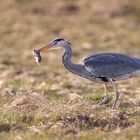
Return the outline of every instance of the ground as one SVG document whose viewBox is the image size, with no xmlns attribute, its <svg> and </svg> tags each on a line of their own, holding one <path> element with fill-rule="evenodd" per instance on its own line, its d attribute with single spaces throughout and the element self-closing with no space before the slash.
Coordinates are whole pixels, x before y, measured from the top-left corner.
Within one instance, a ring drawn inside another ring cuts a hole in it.
<svg viewBox="0 0 140 140">
<path fill-rule="evenodd" d="M 140 1 L 138 0 L 99 0 L 57 0 L 1 0 L 0 9 L 0 96 L 0 140 L 44 140 L 48 139 L 57 140 L 93 140 L 97 139 L 110 140 L 138 140 L 140 136 L 140 78 L 136 78 L 125 81 L 121 81 L 116 83 L 121 94 L 119 102 L 115 111 L 113 112 L 110 110 L 114 96 L 112 88 L 108 85 L 111 102 L 107 105 L 97 106 L 97 102 L 104 96 L 103 85 L 98 83 L 94 83 L 74 75 L 65 69 L 61 61 L 63 50 L 54 50 L 42 55 L 42 63 L 39 65 L 36 64 L 32 56 L 32 50 L 39 48 L 56 37 L 61 37 L 66 39 L 73 44 L 73 62 L 78 63 L 86 56 L 90 54 L 94 54 L 104 52 L 112 52 L 121 53 L 137 57 L 140 57 Z"/>
</svg>

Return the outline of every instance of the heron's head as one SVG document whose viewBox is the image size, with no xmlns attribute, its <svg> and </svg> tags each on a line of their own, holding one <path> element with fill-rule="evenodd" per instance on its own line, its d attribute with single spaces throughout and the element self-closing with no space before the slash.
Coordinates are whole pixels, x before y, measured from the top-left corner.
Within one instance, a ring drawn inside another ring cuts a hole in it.
<svg viewBox="0 0 140 140">
<path fill-rule="evenodd" d="M 66 45 L 70 45 L 72 44 L 62 38 L 56 38 L 51 41 L 45 46 L 39 49 L 40 52 L 46 52 L 51 49 L 56 49 L 61 47 L 65 47 Z"/>
</svg>

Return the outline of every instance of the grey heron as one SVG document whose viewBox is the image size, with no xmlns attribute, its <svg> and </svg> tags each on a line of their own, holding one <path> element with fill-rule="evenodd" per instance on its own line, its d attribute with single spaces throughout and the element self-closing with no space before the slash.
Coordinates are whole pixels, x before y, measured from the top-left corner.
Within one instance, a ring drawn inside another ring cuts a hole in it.
<svg viewBox="0 0 140 140">
<path fill-rule="evenodd" d="M 51 49 L 62 48 L 64 48 L 65 51 L 62 57 L 62 61 L 65 67 L 71 72 L 75 74 L 95 82 L 101 82 L 104 84 L 105 92 L 105 96 L 103 100 L 103 103 L 106 103 L 109 98 L 106 85 L 107 83 L 111 83 L 113 87 L 115 94 L 115 99 L 112 106 L 112 110 L 114 110 L 120 94 L 119 93 L 117 87 L 116 89 L 115 81 L 128 79 L 129 78 L 136 77 L 140 76 L 140 60 L 139 58 L 131 57 L 126 55 L 115 53 L 104 53 L 88 56 L 83 60 L 81 64 L 75 64 L 71 61 L 72 55 L 71 43 L 70 43 L 62 38 L 57 38 L 51 41 L 46 45 L 37 50 L 34 50 L 34 52 L 36 59 L 39 63 L 41 60 L 40 52 L 46 52 Z"/>
</svg>

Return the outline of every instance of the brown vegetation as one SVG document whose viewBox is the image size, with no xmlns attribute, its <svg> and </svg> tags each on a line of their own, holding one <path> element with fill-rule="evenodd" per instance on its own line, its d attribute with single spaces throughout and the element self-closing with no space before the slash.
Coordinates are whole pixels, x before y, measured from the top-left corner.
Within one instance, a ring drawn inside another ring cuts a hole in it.
<svg viewBox="0 0 140 140">
<path fill-rule="evenodd" d="M 126 139 L 133 140 L 138 140 L 140 136 L 140 90 L 139 86 L 140 80 L 139 78 L 119 82 L 118 87 L 121 93 L 120 100 L 116 110 L 113 112 L 110 111 L 112 101 L 105 106 L 96 106 L 97 102 L 102 98 L 103 94 L 102 85 L 82 79 L 68 72 L 61 63 L 61 50 L 51 51 L 46 54 L 42 54 L 42 64 L 36 65 L 32 56 L 32 50 L 40 47 L 52 39 L 59 36 L 68 40 L 73 44 L 72 48 L 74 52 L 74 57 L 73 61 L 77 62 L 88 54 L 103 52 L 116 52 L 126 54 L 133 56 L 140 57 L 140 32 L 139 28 L 140 20 L 140 4 L 139 0 L 113 0 L 93 0 L 89 1 L 81 0 L 57 0 L 1 0 L 0 9 L 0 96 L 0 140 L 42 140 L 47 139 L 58 140 L 62 139 L 67 140 L 73 139 L 78 140 L 89 140 L 93 139 L 116 140 Z M 111 100 L 113 97 L 111 87 L 110 92 Z"/>
</svg>

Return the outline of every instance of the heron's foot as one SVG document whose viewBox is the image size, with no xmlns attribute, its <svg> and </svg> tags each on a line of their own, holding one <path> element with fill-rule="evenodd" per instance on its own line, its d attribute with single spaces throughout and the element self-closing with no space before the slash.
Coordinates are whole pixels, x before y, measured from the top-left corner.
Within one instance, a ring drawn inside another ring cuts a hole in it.
<svg viewBox="0 0 140 140">
<path fill-rule="evenodd" d="M 101 99 L 98 103 L 98 105 L 101 105 L 108 104 L 110 100 L 108 95 L 105 95 L 102 100 Z"/>
</svg>

